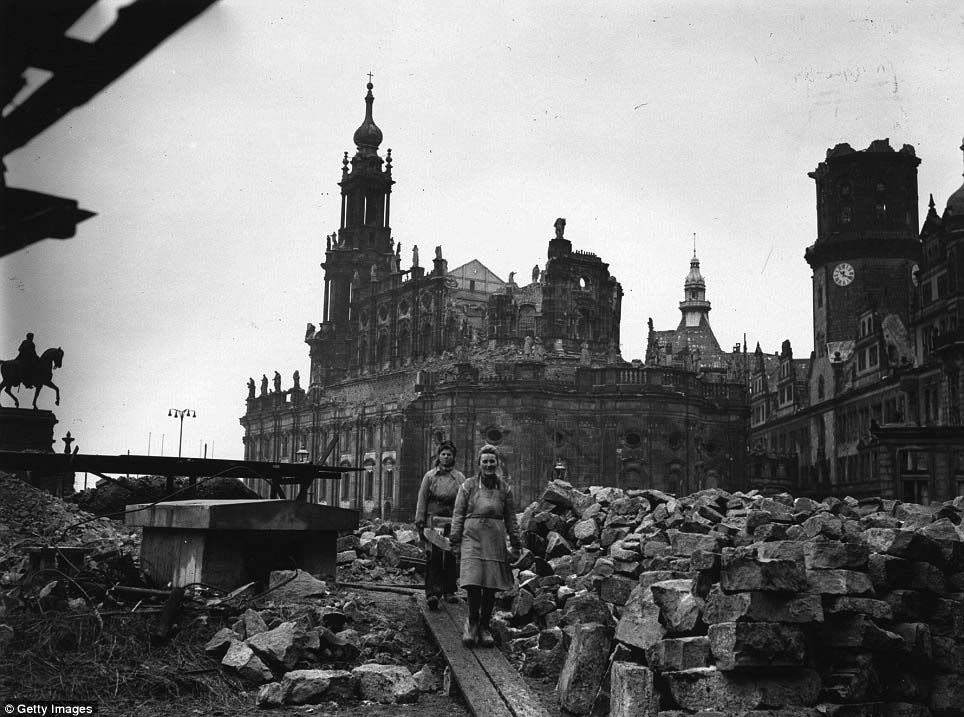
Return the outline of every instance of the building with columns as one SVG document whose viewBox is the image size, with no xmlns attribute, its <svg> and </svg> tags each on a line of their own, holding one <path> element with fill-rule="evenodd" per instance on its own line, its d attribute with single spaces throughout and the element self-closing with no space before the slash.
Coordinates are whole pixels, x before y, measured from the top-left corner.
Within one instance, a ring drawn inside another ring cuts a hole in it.
<svg viewBox="0 0 964 717">
<path fill-rule="evenodd" d="M 355 156 L 342 159 L 340 229 L 325 239 L 325 285 L 321 321 L 307 324 L 308 386 L 268 389 L 266 374 L 258 393 L 252 380 L 242 418 L 246 460 L 303 460 L 363 468 L 335 484 L 313 486 L 311 499 L 397 520 L 412 517 L 419 484 L 443 439 L 458 445 L 458 467 L 468 474 L 475 471 L 474 456 L 483 443 L 498 444 L 505 458 L 504 469 L 523 504 L 539 496 L 549 478 L 562 475 L 578 486 L 607 484 L 631 488 L 653 487 L 683 493 L 705 487 L 744 488 L 748 408 L 745 385 L 746 350 L 722 353 L 705 318 L 709 308 L 696 257 L 684 286 L 683 317 L 674 350 L 648 360 L 625 361 L 620 350 L 622 288 L 600 256 L 574 248 L 563 219 L 557 219 L 548 241 L 545 267 L 534 266 L 528 284 L 498 277 L 477 258 L 450 270 L 440 245 L 425 259 L 414 246 L 404 255 L 391 230 L 392 154 L 379 155 L 383 135 L 373 119 L 373 86 L 369 82 L 363 122 L 354 134 Z"/>
</svg>

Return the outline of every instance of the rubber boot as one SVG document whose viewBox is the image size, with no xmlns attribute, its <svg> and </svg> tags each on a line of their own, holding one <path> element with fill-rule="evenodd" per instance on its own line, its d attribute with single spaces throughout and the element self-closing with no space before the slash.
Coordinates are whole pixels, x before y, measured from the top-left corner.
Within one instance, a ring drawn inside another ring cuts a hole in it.
<svg viewBox="0 0 964 717">
<path fill-rule="evenodd" d="M 470 647 L 474 646 L 477 642 L 479 629 L 478 623 L 470 620 L 466 618 L 462 639 L 463 645 Z"/>
</svg>

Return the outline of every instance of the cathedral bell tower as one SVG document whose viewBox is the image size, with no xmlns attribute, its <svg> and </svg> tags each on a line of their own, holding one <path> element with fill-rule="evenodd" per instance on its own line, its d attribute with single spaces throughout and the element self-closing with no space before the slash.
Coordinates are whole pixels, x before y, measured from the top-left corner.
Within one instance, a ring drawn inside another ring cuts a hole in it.
<svg viewBox="0 0 964 717">
<path fill-rule="evenodd" d="M 329 237 L 325 263 L 321 264 L 325 271 L 325 292 L 324 321 L 341 328 L 349 323 L 353 286 L 357 289 L 368 282 L 373 274 L 387 274 L 394 255 L 390 224 L 390 206 L 391 188 L 393 184 L 391 149 L 387 151 L 384 162 L 377 152 L 384 136 L 373 120 L 373 84 L 369 81 L 367 88 L 365 118 L 353 135 L 356 151 L 350 162 L 346 151 L 342 164 L 340 223 L 339 232 Z"/>
<path fill-rule="evenodd" d="M 886 139 L 873 141 L 867 149 L 860 151 L 842 143 L 827 151 L 826 158 L 809 176 L 815 180 L 817 205 L 817 239 L 806 251 L 805 257 L 813 272 L 814 349 L 817 357 L 827 356 L 827 345 L 852 342 L 858 334 L 858 314 L 872 309 L 882 316 L 894 314 L 908 325 L 912 286 L 911 277 L 920 259 L 921 245 L 918 233 L 917 167 L 921 163 L 912 146 L 906 145 L 896 152 Z"/>
</svg>

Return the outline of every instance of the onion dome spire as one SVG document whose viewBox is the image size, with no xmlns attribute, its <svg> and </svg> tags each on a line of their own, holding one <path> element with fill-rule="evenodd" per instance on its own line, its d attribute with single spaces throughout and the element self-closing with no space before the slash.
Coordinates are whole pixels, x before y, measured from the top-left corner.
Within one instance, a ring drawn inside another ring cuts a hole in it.
<svg viewBox="0 0 964 717">
<path fill-rule="evenodd" d="M 374 123 L 373 116 L 373 106 L 374 98 L 372 93 L 373 85 L 370 80 L 367 84 L 367 93 L 365 98 L 366 106 L 366 114 L 365 119 L 353 135 L 353 140 L 357 147 L 360 154 L 376 154 L 377 150 L 383 139 L 383 134 L 379 127 Z"/>
</svg>

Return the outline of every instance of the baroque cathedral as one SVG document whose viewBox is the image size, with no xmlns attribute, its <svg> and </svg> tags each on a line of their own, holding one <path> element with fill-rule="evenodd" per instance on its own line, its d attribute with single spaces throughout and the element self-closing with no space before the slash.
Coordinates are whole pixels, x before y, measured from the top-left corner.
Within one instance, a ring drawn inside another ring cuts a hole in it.
<svg viewBox="0 0 964 717">
<path fill-rule="evenodd" d="M 475 473 L 474 456 L 483 443 L 498 444 L 520 505 L 539 497 L 547 480 L 560 476 L 578 486 L 617 485 L 626 488 L 655 488 L 682 495 L 706 487 L 746 489 L 749 412 L 746 388 L 750 360 L 745 347 L 722 351 L 707 321 L 710 308 L 695 252 L 685 281 L 680 323 L 675 331 L 650 331 L 645 360 L 625 361 L 620 354 L 621 286 L 599 255 L 574 248 L 563 219 L 557 219 L 548 240 L 545 266 L 532 268 L 528 284 L 498 277 L 477 258 L 450 270 L 440 245 L 426 261 L 413 246 L 407 269 L 391 229 L 392 154 L 379 154 L 384 135 L 373 119 L 373 85 L 368 83 L 363 122 L 354 133 L 355 155 L 343 157 L 339 230 L 325 239 L 323 308 L 319 324 L 308 323 L 304 337 L 310 363 L 308 387 L 302 388 L 297 370 L 293 387 L 283 390 L 278 372 L 271 392 L 266 374 L 257 393 L 252 379 L 242 419 L 246 460 L 303 461 L 362 469 L 344 473 L 341 481 L 317 481 L 309 495 L 311 501 L 354 508 L 389 520 L 412 517 L 418 488 L 440 442 L 451 439 L 458 448 L 457 467 L 467 474 Z M 251 486 L 267 495 L 267 488 L 257 481 Z"/>
</svg>

